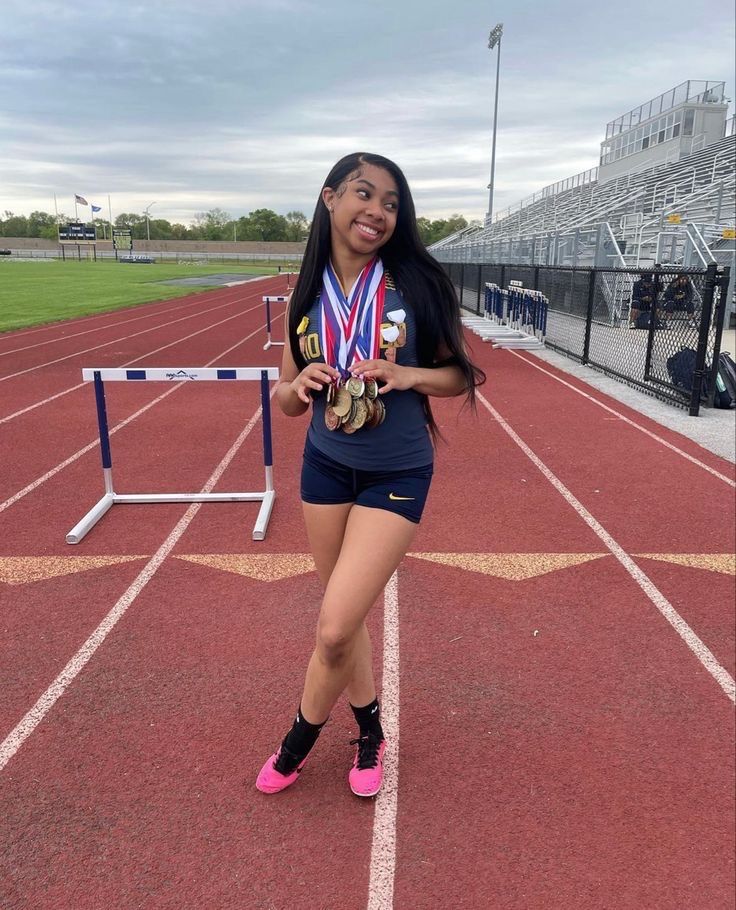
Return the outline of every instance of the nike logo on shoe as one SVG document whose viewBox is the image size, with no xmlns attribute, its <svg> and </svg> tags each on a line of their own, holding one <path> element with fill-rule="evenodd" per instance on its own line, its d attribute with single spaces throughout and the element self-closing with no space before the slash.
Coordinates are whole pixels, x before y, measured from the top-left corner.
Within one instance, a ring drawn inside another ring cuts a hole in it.
<svg viewBox="0 0 736 910">
<path fill-rule="evenodd" d="M 390 493 L 388 498 L 393 501 L 412 501 L 416 499 L 414 497 L 399 496 L 393 493 Z"/>
</svg>

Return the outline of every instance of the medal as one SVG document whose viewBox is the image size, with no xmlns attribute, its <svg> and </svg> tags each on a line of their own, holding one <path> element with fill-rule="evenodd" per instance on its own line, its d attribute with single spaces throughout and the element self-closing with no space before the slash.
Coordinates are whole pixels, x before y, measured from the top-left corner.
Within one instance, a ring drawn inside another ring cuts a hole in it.
<svg viewBox="0 0 736 910">
<path fill-rule="evenodd" d="M 340 427 L 340 419 L 332 407 L 328 405 L 325 409 L 325 423 L 328 430 L 335 431 Z"/>
<path fill-rule="evenodd" d="M 377 402 L 378 386 L 376 380 L 364 380 L 350 374 L 350 365 L 362 360 L 378 359 L 380 355 L 383 311 L 386 281 L 382 263 L 375 257 L 362 271 L 346 298 L 330 262 L 324 268 L 322 290 L 320 296 L 320 325 L 326 361 L 340 372 L 342 377 L 328 386 L 325 411 L 325 424 L 331 432 L 339 428 L 350 435 L 363 427 L 376 427 L 385 416 L 385 407 L 382 402 Z M 393 315 L 404 317 L 403 311 L 394 311 Z M 398 335 L 396 326 L 390 326 Z"/>
<path fill-rule="evenodd" d="M 343 387 L 336 390 L 332 407 L 335 413 L 339 417 L 347 417 L 350 413 L 352 402 L 352 398 L 347 389 Z"/>
<path fill-rule="evenodd" d="M 345 384 L 348 391 L 353 398 L 360 398 L 363 396 L 365 389 L 365 383 L 359 377 L 350 377 Z"/>
</svg>

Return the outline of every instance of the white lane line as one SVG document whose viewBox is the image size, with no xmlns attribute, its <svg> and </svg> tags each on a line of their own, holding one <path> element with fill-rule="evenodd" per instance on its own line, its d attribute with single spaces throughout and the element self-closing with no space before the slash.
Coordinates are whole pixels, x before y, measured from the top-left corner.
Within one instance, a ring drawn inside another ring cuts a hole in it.
<svg viewBox="0 0 736 910">
<path fill-rule="evenodd" d="M 236 314 L 183 337 L 121 364 L 122 367 L 128 367 L 156 353 L 186 341 L 226 322 L 262 308 L 262 303 L 236 313 Z M 8 415 L 0 419 L 1 425 L 26 413 L 83 387 L 86 383 L 80 383 L 74 386 Z M 250 297 L 240 298 L 232 302 L 245 303 Z"/>
<path fill-rule="evenodd" d="M 399 713 L 400 699 L 398 574 L 394 572 L 384 590 L 384 629 L 381 710 L 381 722 L 388 745 L 384 754 L 384 774 L 382 787 L 375 804 L 369 880 L 368 910 L 391 910 L 393 903 L 394 882 L 396 858 L 396 828 L 399 776 Z"/>
<path fill-rule="evenodd" d="M 198 317 L 207 313 L 236 304 L 241 298 L 236 298 L 198 312 L 188 314 L 173 320 L 106 342 L 101 343 L 86 349 L 40 364 L 0 377 L 1 382 L 23 375 L 95 350 L 119 343 L 159 329 L 167 328 L 179 322 Z"/>
<path fill-rule="evenodd" d="M 0 504 L 0 514 L 8 508 L 50 479 L 62 470 L 99 445 L 99 438 L 94 440 L 49 471 Z M 179 382 L 162 394 L 109 430 L 109 435 L 114 434 L 186 383 L 187 382 Z M 214 364 L 233 350 L 243 344 L 266 327 L 265 322 L 249 335 L 239 341 L 204 365 L 206 367 Z"/>
<path fill-rule="evenodd" d="M 721 473 L 644 427 L 587 393 L 529 359 L 522 356 L 516 351 L 510 351 L 513 355 L 543 373 L 549 376 L 600 407 L 619 418 L 629 425 L 640 431 L 667 448 L 736 489 L 736 481 Z"/>
<path fill-rule="evenodd" d="M 0 772 L 3 769 L 83 669 L 111 631 L 155 574 L 196 515 L 202 503 L 193 503 L 123 595 L 47 689 L 0 745 Z M 259 407 L 200 492 L 210 493 L 262 415 Z M 275 385 L 271 391 L 271 398 L 275 391 Z"/>
<path fill-rule="evenodd" d="M 479 400 L 516 444 L 592 530 L 620 563 L 649 599 L 680 636 L 704 667 L 721 687 L 731 701 L 736 703 L 736 683 L 727 670 L 720 665 L 712 653 L 636 563 L 573 494 L 535 454 L 481 394 L 476 392 Z"/>
<path fill-rule="evenodd" d="M 38 347 L 63 341 L 89 333 L 103 331 L 110 328 L 142 320 L 164 315 L 169 312 L 182 311 L 189 307 L 193 306 L 202 301 L 191 301 L 180 307 L 174 307 L 154 313 L 148 313 L 136 316 L 131 319 L 126 319 L 116 322 L 108 323 L 96 327 L 46 340 L 22 347 L 0 351 L 0 357 L 32 349 Z"/>
<path fill-rule="evenodd" d="M 154 316 L 185 309 L 186 307 L 200 304 L 209 291 L 205 291 L 190 295 L 158 301 L 152 301 L 147 304 L 142 304 L 124 307 L 119 310 L 115 310 L 54 322 L 46 325 L 20 330 L 11 330 L 6 333 L 0 333 L 0 342 L 46 331 L 58 330 L 71 323 L 75 325 L 87 323 L 96 319 L 112 318 L 123 310 L 127 311 L 137 308 L 149 308 L 158 307 L 155 312 L 150 312 L 144 317 L 135 317 L 136 319 Z M 164 309 L 162 308 L 176 300 L 185 302 L 183 306 Z M 279 276 L 265 276 L 254 280 L 262 281 L 271 280 Z"/>
</svg>

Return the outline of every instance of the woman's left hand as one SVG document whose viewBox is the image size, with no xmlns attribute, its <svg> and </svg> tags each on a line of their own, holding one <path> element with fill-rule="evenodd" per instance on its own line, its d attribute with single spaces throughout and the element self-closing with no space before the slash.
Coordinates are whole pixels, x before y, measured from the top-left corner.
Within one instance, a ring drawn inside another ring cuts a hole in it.
<svg viewBox="0 0 736 910">
<path fill-rule="evenodd" d="M 415 385 L 415 373 L 411 367 L 401 366 L 384 359 L 373 359 L 371 360 L 364 360 L 354 363 L 351 367 L 351 373 L 363 379 L 373 379 L 382 384 L 378 391 L 380 395 L 392 390 L 409 390 Z"/>
</svg>

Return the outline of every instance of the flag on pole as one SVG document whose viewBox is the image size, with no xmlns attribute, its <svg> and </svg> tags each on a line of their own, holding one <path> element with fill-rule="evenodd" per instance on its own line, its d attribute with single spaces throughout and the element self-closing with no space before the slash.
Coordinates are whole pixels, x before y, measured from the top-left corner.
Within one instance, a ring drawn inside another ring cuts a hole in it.
<svg viewBox="0 0 736 910">
<path fill-rule="evenodd" d="M 91 204 L 91 209 L 93 214 L 94 213 L 101 211 L 101 207 L 100 206 L 96 206 L 93 204 Z"/>
<path fill-rule="evenodd" d="M 88 204 L 87 200 L 83 197 L 79 195 L 75 194 L 75 202 L 86 206 Z"/>
</svg>

